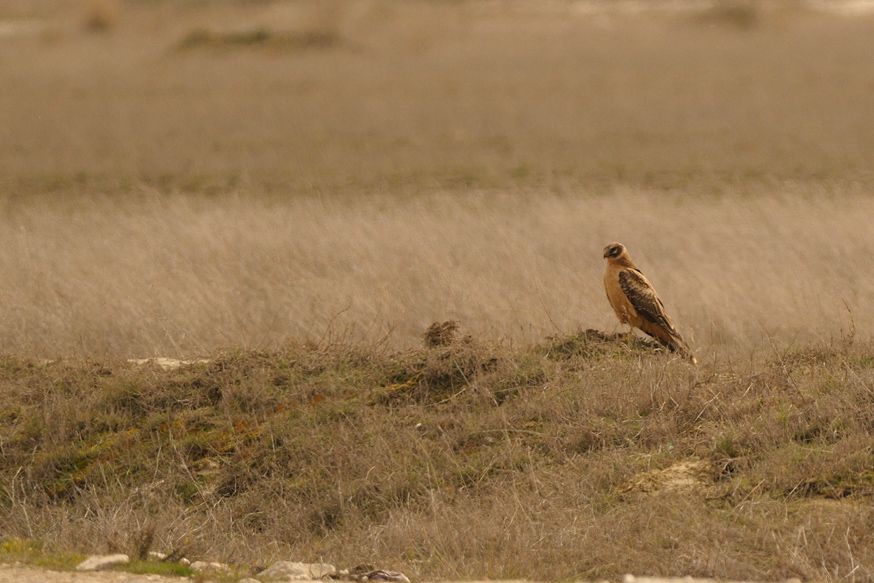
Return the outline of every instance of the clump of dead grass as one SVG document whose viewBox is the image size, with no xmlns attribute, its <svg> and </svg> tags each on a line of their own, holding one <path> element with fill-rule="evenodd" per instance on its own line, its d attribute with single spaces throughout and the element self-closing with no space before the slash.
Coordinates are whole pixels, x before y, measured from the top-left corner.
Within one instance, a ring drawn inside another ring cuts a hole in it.
<svg viewBox="0 0 874 583">
<path fill-rule="evenodd" d="M 458 340 L 459 328 L 459 323 L 456 321 L 451 321 L 437 322 L 432 323 L 424 333 L 423 338 L 425 346 L 430 348 L 433 347 L 446 346 Z"/>
</svg>

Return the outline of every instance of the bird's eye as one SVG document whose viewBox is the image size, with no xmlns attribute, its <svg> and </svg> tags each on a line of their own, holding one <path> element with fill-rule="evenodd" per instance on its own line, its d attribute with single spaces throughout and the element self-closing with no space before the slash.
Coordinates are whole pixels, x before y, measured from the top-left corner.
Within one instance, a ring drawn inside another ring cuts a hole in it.
<svg viewBox="0 0 874 583">
<path fill-rule="evenodd" d="M 615 257 L 619 255 L 621 251 L 621 250 L 618 246 L 611 248 L 609 254 L 611 257 Z"/>
</svg>

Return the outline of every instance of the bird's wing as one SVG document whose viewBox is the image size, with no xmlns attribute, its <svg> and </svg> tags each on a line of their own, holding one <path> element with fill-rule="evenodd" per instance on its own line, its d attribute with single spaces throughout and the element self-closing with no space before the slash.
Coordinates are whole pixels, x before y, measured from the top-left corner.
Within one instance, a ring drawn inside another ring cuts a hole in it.
<svg viewBox="0 0 874 583">
<path fill-rule="evenodd" d="M 619 276 L 619 284 L 626 297 L 641 317 L 664 328 L 673 335 L 678 335 L 674 327 L 654 289 L 642 273 L 634 269 L 628 268 L 620 271 Z"/>
</svg>

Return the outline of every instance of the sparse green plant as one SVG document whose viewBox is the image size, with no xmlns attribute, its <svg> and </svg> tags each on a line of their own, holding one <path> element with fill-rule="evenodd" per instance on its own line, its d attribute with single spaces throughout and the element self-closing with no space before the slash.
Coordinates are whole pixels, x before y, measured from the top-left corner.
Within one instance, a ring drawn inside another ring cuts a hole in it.
<svg viewBox="0 0 874 583">
<path fill-rule="evenodd" d="M 23 563 L 51 569 L 72 569 L 86 557 L 82 554 L 71 552 L 46 550 L 44 542 L 31 539 L 18 537 L 0 538 L 0 563 Z"/>
</svg>

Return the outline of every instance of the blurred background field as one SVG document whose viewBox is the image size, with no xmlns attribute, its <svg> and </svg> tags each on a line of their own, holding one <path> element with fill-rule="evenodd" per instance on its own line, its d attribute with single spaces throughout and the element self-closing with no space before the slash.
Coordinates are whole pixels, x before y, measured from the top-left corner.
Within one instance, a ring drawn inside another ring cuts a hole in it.
<svg viewBox="0 0 874 583">
<path fill-rule="evenodd" d="M 36 355 L 194 355 L 229 346 L 272 348 L 288 340 L 333 335 L 409 346 L 432 320 L 457 319 L 476 335 L 525 342 L 581 327 L 613 328 L 614 321 L 601 288 L 601 247 L 612 239 L 626 242 L 699 352 L 781 345 L 871 330 L 874 277 L 871 271 L 874 170 L 874 66 L 874 14 L 867 2 L 730 2 L 314 0 L 310 1 L 6 0 L 0 6 L 0 241 L 0 338 L 4 351 Z"/>
</svg>

